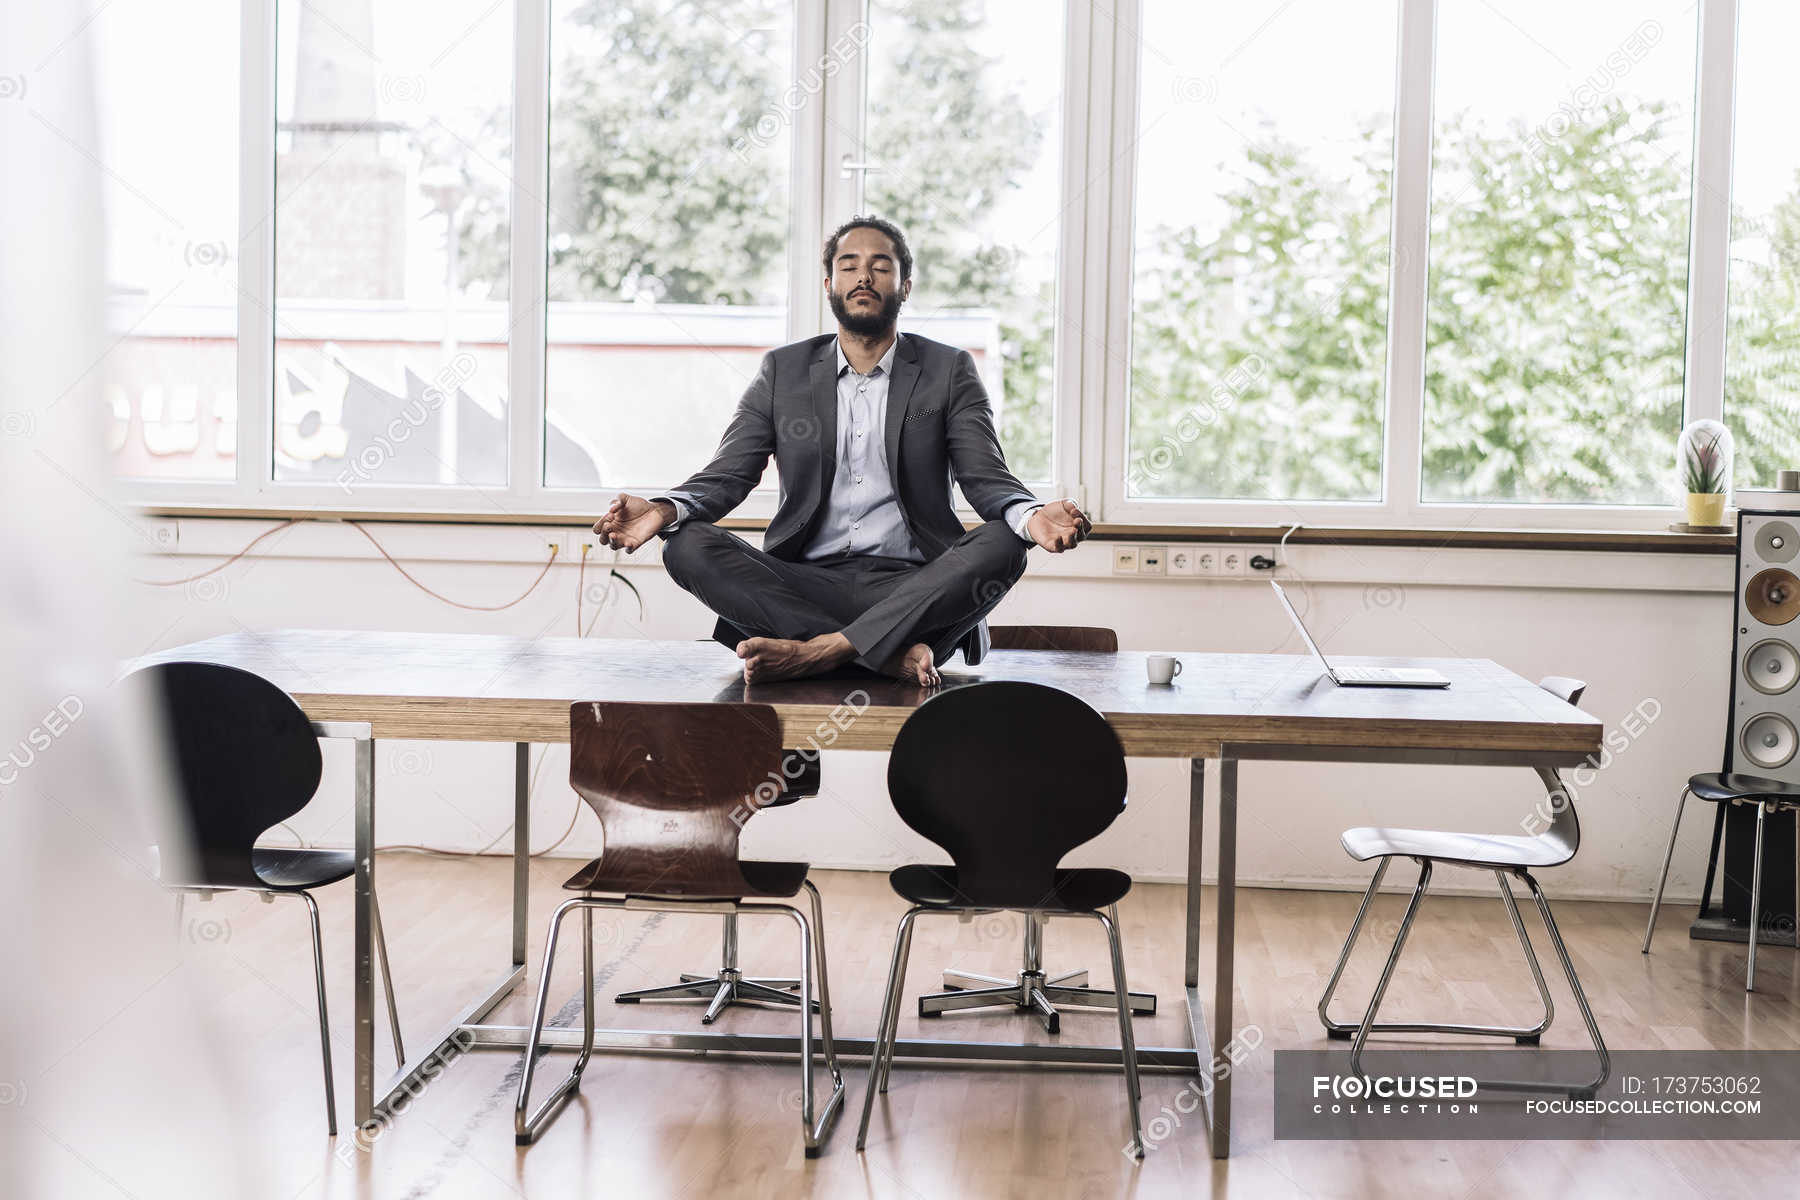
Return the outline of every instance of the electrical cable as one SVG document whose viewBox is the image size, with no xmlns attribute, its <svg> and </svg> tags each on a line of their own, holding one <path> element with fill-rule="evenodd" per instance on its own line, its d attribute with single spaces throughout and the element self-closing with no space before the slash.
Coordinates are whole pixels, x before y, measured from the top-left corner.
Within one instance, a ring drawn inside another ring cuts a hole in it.
<svg viewBox="0 0 1800 1200">
<path fill-rule="evenodd" d="M 242 558 L 255 546 L 265 539 L 282 530 L 298 523 L 299 518 L 284 521 L 258 535 L 237 552 L 218 565 L 204 572 L 183 578 L 165 581 L 141 579 L 133 579 L 132 582 L 152 586 L 168 587 L 184 585 L 210 576 L 223 570 Z"/>
<path fill-rule="evenodd" d="M 356 521 L 344 522 L 356 529 L 375 546 L 384 559 L 417 588 L 436 599 L 457 608 L 470 611 L 491 612 L 501 611 L 515 606 L 532 594 L 547 575 L 557 558 L 558 548 L 552 547 L 549 558 L 540 573 L 520 595 L 507 603 L 496 605 L 472 605 L 453 600 L 433 590 L 405 570 L 372 535 Z"/>
</svg>

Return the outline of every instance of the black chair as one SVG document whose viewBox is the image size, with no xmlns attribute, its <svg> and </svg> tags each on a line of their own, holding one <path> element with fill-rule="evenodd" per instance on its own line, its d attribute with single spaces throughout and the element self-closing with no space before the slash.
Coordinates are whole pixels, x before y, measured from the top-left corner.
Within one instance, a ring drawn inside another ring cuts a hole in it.
<svg viewBox="0 0 1800 1200">
<path fill-rule="evenodd" d="M 1108 935 L 1133 1150 L 1142 1156 L 1137 1063 L 1116 905 L 1132 884 L 1122 871 L 1098 868 L 1062 869 L 1057 865 L 1069 852 L 1103 832 L 1126 807 L 1126 770 L 1121 742 L 1102 716 L 1082 700 L 1049 686 L 996 680 L 954 687 L 929 699 L 906 721 L 892 748 L 887 778 L 893 805 L 906 824 L 948 851 L 954 865 L 910 864 L 890 873 L 891 887 L 911 905 L 899 921 L 857 1145 L 864 1148 L 876 1091 L 886 1092 L 895 1049 L 899 1010 L 913 923 L 920 913 L 1023 912 L 1029 917 L 1082 916 L 1097 920 Z"/>
<path fill-rule="evenodd" d="M 1512 892 L 1509 876 L 1519 878 L 1529 889 L 1559 959 L 1598 1058 L 1598 1072 L 1594 1080 L 1572 1084 L 1542 1081 L 1479 1081 L 1484 1090 L 1524 1092 L 1564 1092 L 1576 1099 L 1590 1099 L 1611 1074 L 1609 1054 L 1545 895 L 1531 871 L 1566 864 L 1579 851 L 1580 827 L 1573 799 L 1553 769 L 1539 767 L 1537 773 L 1555 802 L 1548 826 L 1536 835 L 1491 835 L 1398 828 L 1357 827 L 1345 831 L 1340 839 L 1347 853 L 1356 861 L 1380 860 L 1316 1010 L 1329 1038 L 1351 1040 L 1350 1070 L 1362 1076 L 1361 1055 L 1371 1033 L 1411 1032 L 1464 1036 L 1510 1037 L 1518 1044 L 1536 1046 L 1554 1018 L 1552 1000 Z M 1533 976 L 1543 1007 L 1543 1017 L 1533 1026 L 1482 1026 L 1436 1023 L 1377 1023 L 1376 1017 L 1437 864 L 1491 872 Z M 1418 862 L 1421 871 L 1362 1019 L 1355 1023 L 1333 1021 L 1327 1012 L 1376 893 L 1391 862 L 1402 856 Z M 1586 684 L 1567 677 L 1545 677 L 1538 685 L 1571 705 L 1578 704 Z"/>
<path fill-rule="evenodd" d="M 943 991 L 923 994 L 918 999 L 919 1017 L 936 1017 L 947 1011 L 1010 1006 L 1018 1012 L 1035 1016 L 1052 1036 L 1061 1032 L 1058 1004 L 1109 1009 L 1117 1003 L 1113 989 L 1087 987 L 1089 973 L 1085 968 L 1048 975 L 1043 965 L 1044 921 L 1038 914 L 1026 913 L 1020 971 L 1011 979 L 951 967 L 942 972 Z M 1116 654 L 1119 648 L 1116 632 L 1110 628 L 1078 626 L 992 626 L 990 630 L 992 651 L 1027 650 L 1073 653 Z M 1132 1013 L 1150 1015 L 1156 1012 L 1157 998 L 1153 993 L 1131 992 L 1129 998 Z"/>
<path fill-rule="evenodd" d="M 738 856 L 740 828 L 758 811 L 750 797 L 782 764 L 779 721 L 772 706 L 758 704 L 579 702 L 571 707 L 571 785 L 593 809 L 602 827 L 604 852 L 568 879 L 563 887 L 578 894 L 559 905 L 551 921 L 515 1107 L 516 1143 L 529 1145 L 578 1088 L 595 1042 L 595 1015 L 592 918 L 594 908 L 791 917 L 800 930 L 801 1089 L 799 1109 L 806 1155 L 816 1155 L 840 1110 L 844 1087 L 833 1044 L 821 900 L 804 863 L 747 861 Z M 583 918 L 583 1043 L 573 1069 L 534 1112 L 528 1105 L 546 1012 L 559 931 L 565 917 L 579 908 Z M 822 1050 L 834 1087 L 816 1121 L 813 1081 L 812 984 L 817 979 Z M 806 891 L 812 919 L 789 902 Z"/>
<path fill-rule="evenodd" d="M 796 978 L 746 977 L 738 966 L 738 913 L 732 912 L 724 914 L 720 966 L 713 974 L 681 973 L 679 983 L 627 991 L 615 995 L 615 1003 L 638 1003 L 644 1001 L 708 1001 L 708 1006 L 701 1019 L 702 1025 L 710 1025 L 732 1004 L 798 1006 L 800 981 Z M 787 750 L 783 752 L 781 790 L 764 800 L 763 796 L 771 784 L 761 783 L 751 801 L 757 809 L 784 807 L 819 793 L 822 775 L 818 751 Z M 813 1001 L 813 1011 L 818 1011 L 818 1002 Z"/>
<path fill-rule="evenodd" d="M 266 903 L 278 896 L 294 896 L 305 902 L 310 920 L 329 1133 L 337 1132 L 330 1038 L 318 907 L 309 890 L 349 878 L 355 874 L 354 855 L 348 851 L 256 846 L 261 834 L 302 810 L 316 794 L 323 769 L 314 726 L 289 695 L 254 673 L 218 664 L 183 662 L 151 666 L 138 673 L 159 699 L 179 801 L 180 828 L 169 829 L 159 843 L 161 883 L 176 894 L 176 920 L 179 929 L 186 895 L 210 899 L 215 892 L 234 890 L 256 891 Z M 405 1058 L 380 914 L 372 899 L 374 940 L 384 984 L 396 1064 L 404 1064 Z"/>
<path fill-rule="evenodd" d="M 1724 805 L 1756 805 L 1756 824 L 1751 887 L 1745 991 L 1753 991 L 1759 938 L 1765 817 L 1772 812 L 1800 809 L 1800 786 L 1751 775 L 1726 772 L 1693 775 L 1679 798 L 1663 866 L 1649 916 L 1642 952 L 1648 955 L 1686 800 L 1688 795 L 1719 805 L 1701 900 L 1700 917 L 1707 917 L 1723 825 Z"/>
</svg>

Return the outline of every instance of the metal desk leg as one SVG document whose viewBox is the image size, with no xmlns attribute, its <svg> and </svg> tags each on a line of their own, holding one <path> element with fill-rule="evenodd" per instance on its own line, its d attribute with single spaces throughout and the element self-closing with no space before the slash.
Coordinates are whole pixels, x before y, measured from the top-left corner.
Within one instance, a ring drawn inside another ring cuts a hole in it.
<svg viewBox="0 0 1800 1200">
<path fill-rule="evenodd" d="M 516 968 L 525 965 L 528 936 L 528 922 L 530 794 L 530 743 L 520 741 L 516 744 L 515 765 L 515 795 L 513 893 L 512 961 Z"/>
<path fill-rule="evenodd" d="M 1202 894 L 1202 856 L 1205 760 L 1197 758 L 1190 761 L 1190 804 L 1187 863 L 1185 951 L 1185 986 L 1190 989 L 1197 988 L 1199 977 L 1199 952 Z"/>
<path fill-rule="evenodd" d="M 1200 1078 L 1201 1112 L 1208 1128 L 1213 1156 L 1221 1159 L 1229 1155 L 1230 1075 L 1212 1070 L 1216 1050 L 1227 1046 L 1232 1038 L 1232 958 L 1234 942 L 1237 762 L 1221 758 L 1221 790 L 1219 820 L 1219 877 L 1217 911 L 1217 945 L 1215 955 L 1215 993 L 1212 1004 L 1213 1027 L 1209 1030 L 1199 984 L 1199 955 L 1202 891 L 1202 855 L 1204 799 L 1204 759 L 1193 759 L 1190 765 L 1190 804 L 1187 873 L 1185 991 L 1190 1035 L 1195 1049 L 1195 1069 Z"/>
<path fill-rule="evenodd" d="M 1232 1039 L 1235 932 L 1235 888 L 1237 792 L 1237 760 L 1223 757 L 1220 763 L 1220 793 L 1218 831 L 1215 979 L 1212 1046 L 1223 1049 Z M 1211 1109 L 1212 1156 L 1217 1160 L 1230 1156 L 1231 1072 L 1216 1072 Z M 1211 1066 L 1210 1057 L 1202 1061 L 1203 1071 Z"/>
<path fill-rule="evenodd" d="M 355 1120 L 359 1128 L 373 1117 L 374 1063 L 373 900 L 374 884 L 375 740 L 370 737 L 358 739 L 355 744 L 355 822 L 354 1049 L 355 1074 L 354 1089 Z"/>
</svg>

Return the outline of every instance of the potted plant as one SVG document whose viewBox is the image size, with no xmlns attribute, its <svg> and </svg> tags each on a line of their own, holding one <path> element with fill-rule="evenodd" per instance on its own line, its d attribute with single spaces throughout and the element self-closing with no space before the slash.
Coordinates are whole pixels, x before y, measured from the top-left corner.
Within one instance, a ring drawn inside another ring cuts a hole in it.
<svg viewBox="0 0 1800 1200">
<path fill-rule="evenodd" d="M 1718 421 L 1703 419 L 1690 423 L 1683 431 L 1678 444 L 1677 464 L 1685 485 L 1687 524 L 1696 527 L 1718 527 L 1724 525 L 1724 513 L 1731 486 L 1734 443 L 1730 431 Z"/>
</svg>

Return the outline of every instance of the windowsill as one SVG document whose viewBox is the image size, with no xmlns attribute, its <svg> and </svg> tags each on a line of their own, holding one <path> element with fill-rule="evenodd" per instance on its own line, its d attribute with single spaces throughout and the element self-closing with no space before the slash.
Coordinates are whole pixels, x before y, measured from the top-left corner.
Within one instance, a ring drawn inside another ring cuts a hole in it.
<svg viewBox="0 0 1800 1200">
<path fill-rule="evenodd" d="M 1665 531 L 1607 530 L 1347 527 L 1302 525 L 1287 538 L 1288 545 L 1389 546 L 1435 548 L 1502 549 L 1669 554 L 1729 555 L 1735 551 L 1735 534 L 1690 534 Z M 138 510 L 148 517 L 338 521 L 350 520 L 406 524 L 523 525 L 541 527 L 587 528 L 590 521 L 564 513 L 520 513 L 366 510 L 321 511 L 313 508 L 237 508 L 225 506 L 143 505 Z M 1095 540 L 1154 541 L 1166 543 L 1279 543 L 1288 526 L 1098 523 L 1093 530 Z M 767 527 L 766 518 L 728 518 L 719 524 L 737 530 L 761 531 Z"/>
</svg>

